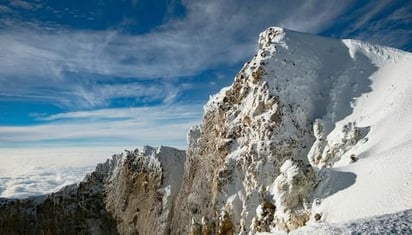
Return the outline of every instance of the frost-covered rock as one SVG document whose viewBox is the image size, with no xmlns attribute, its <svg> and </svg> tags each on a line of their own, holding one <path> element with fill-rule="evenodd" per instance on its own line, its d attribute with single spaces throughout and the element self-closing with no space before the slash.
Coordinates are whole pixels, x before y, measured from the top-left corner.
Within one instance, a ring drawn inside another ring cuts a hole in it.
<svg viewBox="0 0 412 235">
<path fill-rule="evenodd" d="M 281 173 L 269 188 L 277 209 L 275 213 L 275 218 L 278 220 L 273 224 L 283 227 L 288 231 L 305 225 L 309 218 L 310 214 L 310 205 L 312 193 L 315 185 L 313 180 L 315 177 L 314 172 L 308 167 L 305 172 L 300 169 L 297 163 L 287 159 L 280 168 Z"/>
<path fill-rule="evenodd" d="M 175 198 L 182 182 L 183 166 L 185 159 L 185 151 L 164 147 L 154 148 L 147 146 L 133 151 L 127 151 L 123 154 L 115 155 L 104 163 L 97 166 L 95 171 L 90 174 L 81 182 L 77 185 L 68 186 L 58 192 L 49 195 L 21 200 L 13 199 L 0 199 L 0 234 L 164 234 L 169 232 L 169 222 L 173 212 Z"/>
<path fill-rule="evenodd" d="M 334 132 L 329 135 L 329 139 L 323 131 L 323 127 L 320 120 L 315 120 L 314 125 L 314 135 L 316 139 L 315 143 L 312 146 L 311 150 L 308 155 L 309 160 L 311 164 L 320 168 L 333 166 L 335 162 L 339 161 L 343 155 L 354 147 L 361 139 L 363 144 L 369 139 L 365 137 L 369 131 L 369 127 L 365 127 L 361 128 L 356 126 L 356 123 L 350 122 L 344 125 L 340 130 L 337 127 Z M 356 157 L 354 155 L 350 157 L 352 162 L 356 161 Z"/>
<path fill-rule="evenodd" d="M 304 225 L 315 217 L 319 219 L 321 210 L 311 210 L 316 196 L 325 197 L 316 187 L 330 181 L 318 176 L 318 171 L 325 167 L 334 167 L 338 162 L 340 166 L 355 162 L 361 157 L 356 153 L 369 139 L 370 124 L 363 122 L 365 116 L 352 116 L 358 100 L 371 91 L 372 79 L 376 71 L 388 64 L 401 62 L 407 54 L 393 49 L 374 46 L 359 41 L 330 39 L 291 31 L 276 27 L 271 27 L 259 35 L 259 49 L 251 61 L 245 64 L 236 76 L 232 85 L 223 89 L 217 94 L 212 96 L 204 108 L 204 115 L 200 133 L 191 136 L 185 166 L 184 183 L 176 202 L 177 208 L 172 223 L 172 229 L 176 234 L 191 232 L 191 221 L 195 221 L 201 227 L 200 221 L 205 217 L 214 227 L 212 231 L 219 231 L 222 218 L 229 224 L 233 233 L 242 234 L 258 232 L 289 231 Z M 330 186 L 329 194 L 350 186 L 356 177 L 349 173 L 342 173 L 342 184 Z"/>
<path fill-rule="evenodd" d="M 178 207 L 183 209 L 176 218 L 183 218 L 183 221 L 195 220 L 200 221 L 202 217 L 207 217 L 209 221 L 215 221 L 216 225 L 222 220 L 220 214 L 225 213 L 225 220 L 230 219 L 234 233 L 247 233 L 254 230 L 255 209 L 262 203 L 277 197 L 268 189 L 281 173 L 281 165 L 288 160 L 296 162 L 295 169 L 300 178 L 307 180 L 304 191 L 300 184 L 294 184 L 289 193 L 298 195 L 301 190 L 306 193 L 305 198 L 310 196 L 316 181 L 316 177 L 307 159 L 308 145 L 314 140 L 310 130 L 310 120 L 303 108 L 296 104 L 288 103 L 289 95 L 284 95 L 277 91 L 277 87 L 271 85 L 276 77 L 275 73 L 269 74 L 267 69 L 277 64 L 275 55 L 278 51 L 277 47 L 289 48 L 284 40 L 286 34 L 282 28 L 271 28 L 260 35 L 260 48 L 253 60 L 245 65 L 236 77 L 232 86 L 224 89 L 218 94 L 212 97 L 206 105 L 201 134 L 198 139 L 194 140 L 197 144 L 195 149 L 189 148 L 185 171 L 185 183 L 179 195 L 177 203 Z M 275 217 L 270 222 L 274 228 L 278 223 L 286 224 L 286 229 L 291 229 L 300 225 L 304 224 L 305 220 L 300 222 L 284 219 L 291 216 L 299 217 L 309 199 L 296 199 L 294 207 L 287 211 L 283 219 Z M 190 231 L 189 225 L 175 221 L 172 228 L 178 233 Z M 276 204 L 282 210 L 287 207 L 288 202 L 280 200 Z M 215 230 L 219 229 L 217 225 Z"/>
<path fill-rule="evenodd" d="M 105 188 L 107 194 L 106 199 L 106 205 L 107 209 L 112 215 L 117 222 L 117 228 L 120 234 L 134 234 L 136 231 L 139 234 L 163 234 L 168 232 L 169 228 L 169 221 L 172 216 L 175 198 L 182 183 L 183 168 L 183 164 L 185 160 L 185 152 L 183 151 L 163 146 L 156 148 L 146 146 L 141 149 L 127 152 L 120 160 L 120 167 L 117 167 L 106 181 Z"/>
</svg>

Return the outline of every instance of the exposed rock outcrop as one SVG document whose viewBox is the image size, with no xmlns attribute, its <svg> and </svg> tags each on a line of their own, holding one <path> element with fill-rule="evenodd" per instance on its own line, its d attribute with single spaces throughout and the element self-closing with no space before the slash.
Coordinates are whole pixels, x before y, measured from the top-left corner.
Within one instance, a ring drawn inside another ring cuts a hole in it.
<svg viewBox="0 0 412 235">
<path fill-rule="evenodd" d="M 148 234 L 169 234 L 169 220 L 173 215 L 174 200 L 181 185 L 185 155 L 184 151 L 167 147 L 153 148 L 148 146 L 132 151 L 126 151 L 125 154 L 114 155 L 112 159 L 98 165 L 95 171 L 88 175 L 80 184 L 68 186 L 58 192 L 49 195 L 21 200 L 13 199 L 0 199 L 0 234 Z"/>
<path fill-rule="evenodd" d="M 21 200 L 15 199 L 0 199 L 0 234 L 8 235 L 27 234 L 107 234 L 119 234 L 116 228 L 116 222 L 109 212 L 105 209 L 105 193 L 102 186 L 105 176 L 99 172 L 94 172 L 88 176 L 86 180 L 78 185 L 74 185 L 68 186 L 58 192 L 43 196 Z"/>
<path fill-rule="evenodd" d="M 184 183 L 176 201 L 176 209 L 172 222 L 172 231 L 177 234 L 187 233 L 192 230 L 190 220 L 199 223 L 204 216 L 210 222 L 216 234 L 220 234 L 222 221 L 230 225 L 230 231 L 236 234 L 243 234 L 278 230 L 289 231 L 304 226 L 311 216 L 312 195 L 320 179 L 317 174 L 318 168 L 331 167 L 360 143 L 367 141 L 368 127 L 360 127 L 353 121 L 343 121 L 351 112 L 356 98 L 369 91 L 369 77 L 377 69 L 366 53 L 356 53 L 360 46 L 358 42 L 342 41 L 291 32 L 278 27 L 273 27 L 260 34 L 258 51 L 251 61 L 246 63 L 236 76 L 232 85 L 223 89 L 211 98 L 204 108 L 203 124 L 189 133 L 189 146 L 185 166 Z M 375 49 L 367 45 L 361 45 L 371 53 L 375 53 Z M 350 162 L 356 161 L 356 156 L 349 155 Z"/>
<path fill-rule="evenodd" d="M 246 233 L 252 231 L 265 231 L 278 226 L 285 230 L 290 230 L 303 225 L 307 219 L 311 193 L 316 182 L 316 175 L 307 159 L 308 147 L 313 140 L 310 122 L 298 104 L 287 103 L 270 85 L 267 79 L 273 79 L 273 74 L 269 76 L 265 68 L 270 59 L 278 52 L 275 45 L 282 46 L 283 32 L 280 28 L 272 28 L 260 35 L 260 48 L 257 55 L 245 65 L 236 77 L 232 86 L 224 89 L 218 94 L 212 97 L 206 106 L 202 126 L 189 134 L 190 143 L 185 168 L 184 183 L 176 202 L 177 207 L 172 223 L 172 231 L 177 234 L 184 234 L 191 230 L 190 223 L 184 223 L 180 221 L 200 221 L 203 216 L 215 224 L 214 230 L 217 234 L 240 233 Z M 265 202 L 276 205 L 276 211 L 273 207 L 272 216 L 263 218 L 255 213 L 257 207 Z M 280 169 L 287 162 L 287 169 Z M 263 222 L 269 226 L 262 226 Z"/>
</svg>

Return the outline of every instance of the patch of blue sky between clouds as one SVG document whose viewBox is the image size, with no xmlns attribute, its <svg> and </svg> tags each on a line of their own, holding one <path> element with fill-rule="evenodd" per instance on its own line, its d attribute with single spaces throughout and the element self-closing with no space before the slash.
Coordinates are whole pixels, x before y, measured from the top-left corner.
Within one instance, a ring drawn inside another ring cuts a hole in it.
<svg viewBox="0 0 412 235">
<path fill-rule="evenodd" d="M 403 0 L 382 0 L 378 1 L 355 1 L 342 15 L 337 18 L 335 23 L 331 25 L 321 33 L 322 35 L 343 38 L 351 38 L 368 41 L 374 43 L 393 47 L 409 51 L 412 51 L 412 29 L 412 2 Z"/>
</svg>

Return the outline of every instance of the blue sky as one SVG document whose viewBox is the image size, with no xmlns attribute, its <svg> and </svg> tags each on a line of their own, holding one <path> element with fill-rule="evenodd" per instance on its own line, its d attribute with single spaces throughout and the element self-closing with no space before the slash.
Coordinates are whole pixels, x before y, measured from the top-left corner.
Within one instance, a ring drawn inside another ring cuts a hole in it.
<svg viewBox="0 0 412 235">
<path fill-rule="evenodd" d="M 231 83 L 235 74 L 256 51 L 258 34 L 269 26 L 280 26 L 294 30 L 338 38 L 353 38 L 412 51 L 412 1 L 390 0 L 365 1 L 289 0 L 129 0 L 59 0 L 0 0 L 0 148 L 78 147 L 162 145 L 185 147 L 186 132 L 190 126 L 200 123 L 204 104 L 210 95 Z"/>
</svg>

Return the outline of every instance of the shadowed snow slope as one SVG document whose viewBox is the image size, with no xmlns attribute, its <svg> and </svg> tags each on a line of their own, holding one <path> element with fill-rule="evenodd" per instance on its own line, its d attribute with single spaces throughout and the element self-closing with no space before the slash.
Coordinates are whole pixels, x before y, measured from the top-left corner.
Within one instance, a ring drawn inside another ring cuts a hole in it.
<svg viewBox="0 0 412 235">
<path fill-rule="evenodd" d="M 412 210 L 407 210 L 396 213 L 388 214 L 360 219 L 338 224 L 332 223 L 323 223 L 313 224 L 294 231 L 288 234 L 293 235 L 332 235 L 367 234 L 412 234 Z M 279 233 L 275 233 L 279 235 L 287 233 L 278 232 Z M 259 233 L 262 235 L 271 233 Z"/>
</svg>

